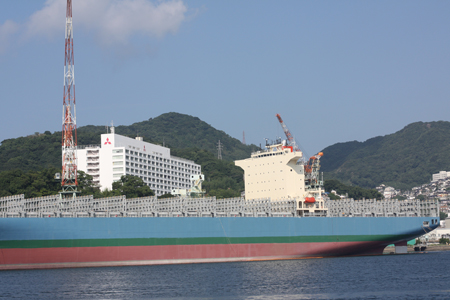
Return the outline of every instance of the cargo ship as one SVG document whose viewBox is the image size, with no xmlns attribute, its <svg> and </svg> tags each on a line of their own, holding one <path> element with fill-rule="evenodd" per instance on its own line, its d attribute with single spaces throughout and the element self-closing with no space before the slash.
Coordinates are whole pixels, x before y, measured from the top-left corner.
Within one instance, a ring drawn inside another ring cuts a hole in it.
<svg viewBox="0 0 450 300">
<path fill-rule="evenodd" d="M 143 265 L 291 259 L 349 255 L 368 255 L 381 254 L 387 245 L 395 244 L 401 253 L 406 250 L 406 242 L 436 228 L 439 223 L 438 204 L 434 201 L 410 201 L 366 199 L 360 200 L 346 199 L 333 201 L 326 197 L 319 174 L 321 152 L 314 156 L 307 162 L 303 161 L 302 153 L 283 141 L 277 141 L 252 154 L 250 158 L 234 162 L 244 170 L 245 186 L 245 196 L 231 199 L 217 199 L 213 197 L 191 198 L 187 195 L 170 198 L 147 197 L 128 199 L 124 196 L 96 199 L 91 196 L 63 198 L 59 195 L 27 199 L 20 195 L 0 198 L 0 270 Z"/>
</svg>

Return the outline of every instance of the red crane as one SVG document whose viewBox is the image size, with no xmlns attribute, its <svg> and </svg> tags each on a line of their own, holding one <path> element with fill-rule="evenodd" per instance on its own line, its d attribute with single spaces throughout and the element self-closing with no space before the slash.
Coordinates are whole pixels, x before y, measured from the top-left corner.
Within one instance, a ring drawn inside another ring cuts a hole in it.
<svg viewBox="0 0 450 300">
<path fill-rule="evenodd" d="M 279 114 L 275 114 L 278 119 L 280 123 L 287 138 L 289 147 L 290 146 L 292 146 L 294 151 L 299 152 L 301 151 L 297 145 L 294 139 L 289 130 L 283 121 L 280 115 Z"/>
<path fill-rule="evenodd" d="M 320 152 L 313 156 L 307 161 L 303 161 L 306 180 L 310 182 L 310 184 L 317 184 L 319 179 L 320 159 L 324 153 Z M 294 151 L 301 151 L 297 145 L 292 135 L 279 114 L 275 114 L 280 123 L 287 138 L 289 146 L 292 146 Z"/>
<path fill-rule="evenodd" d="M 62 133 L 62 176 L 61 180 L 62 190 L 61 194 L 71 194 L 76 195 L 78 183 L 77 178 L 77 139 L 76 118 L 75 95 L 74 64 L 73 39 L 72 14 L 72 0 L 67 0 L 65 34 L 65 53 L 64 76 L 63 112 Z"/>
</svg>

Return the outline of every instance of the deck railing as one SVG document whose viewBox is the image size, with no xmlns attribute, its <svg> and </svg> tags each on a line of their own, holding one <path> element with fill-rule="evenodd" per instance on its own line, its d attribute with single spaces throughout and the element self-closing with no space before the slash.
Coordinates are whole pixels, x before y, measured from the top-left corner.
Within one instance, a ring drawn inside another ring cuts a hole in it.
<svg viewBox="0 0 450 300">
<path fill-rule="evenodd" d="M 298 216 L 296 208 L 297 204 L 295 199 L 287 200 L 273 201 L 269 198 L 249 200 L 240 197 L 224 199 L 216 199 L 216 197 L 195 198 L 179 197 L 158 199 L 156 196 L 126 199 L 126 196 L 119 196 L 94 199 L 92 195 L 61 199 L 58 195 L 33 198 L 25 198 L 23 194 L 0 198 L 0 217 L 4 218 L 15 217 L 232 217 L 291 217 Z M 304 217 L 439 217 L 439 205 L 438 200 L 382 200 L 368 199 L 362 200 L 344 199 L 342 200 L 326 200 L 325 205 L 329 210 L 303 214 Z"/>
</svg>

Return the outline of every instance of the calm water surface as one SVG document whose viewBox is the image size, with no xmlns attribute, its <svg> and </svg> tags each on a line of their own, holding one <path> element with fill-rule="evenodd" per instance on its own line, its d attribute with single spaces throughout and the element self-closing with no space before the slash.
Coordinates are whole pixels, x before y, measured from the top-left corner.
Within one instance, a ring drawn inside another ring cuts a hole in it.
<svg viewBox="0 0 450 300">
<path fill-rule="evenodd" d="M 146 299 L 150 298 L 221 299 L 450 299 L 450 251 L 418 254 L 396 255 L 277 261 L 176 265 L 70 269 L 50 270 L 0 271 L 0 298 L 57 299 Z"/>
</svg>

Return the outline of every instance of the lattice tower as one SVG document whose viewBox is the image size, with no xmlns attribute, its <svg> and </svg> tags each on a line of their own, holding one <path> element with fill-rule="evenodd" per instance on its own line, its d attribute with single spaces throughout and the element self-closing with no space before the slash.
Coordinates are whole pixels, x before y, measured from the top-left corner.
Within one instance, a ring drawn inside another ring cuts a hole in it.
<svg viewBox="0 0 450 300">
<path fill-rule="evenodd" d="M 218 159 L 221 160 L 222 160 L 222 152 L 223 146 L 220 141 L 219 139 L 217 148 L 218 150 Z"/>
<path fill-rule="evenodd" d="M 67 0 L 65 34 L 65 53 L 64 76 L 63 112 L 62 123 L 62 176 L 61 180 L 62 190 L 62 194 L 76 193 L 78 184 L 77 177 L 77 140 L 76 117 L 75 87 L 74 70 L 74 58 L 73 37 L 72 14 L 72 0 Z"/>
</svg>

